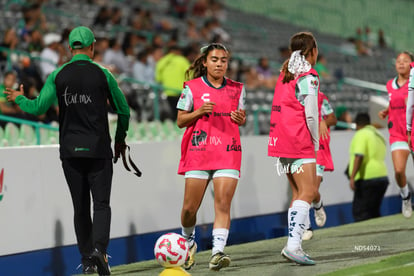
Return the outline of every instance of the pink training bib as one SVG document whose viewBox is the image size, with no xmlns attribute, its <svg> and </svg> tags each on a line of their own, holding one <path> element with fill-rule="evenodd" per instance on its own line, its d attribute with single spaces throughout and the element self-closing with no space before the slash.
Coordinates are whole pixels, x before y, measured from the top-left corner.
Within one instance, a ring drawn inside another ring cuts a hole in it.
<svg viewBox="0 0 414 276">
<path fill-rule="evenodd" d="M 403 141 L 407 142 L 408 140 L 406 133 L 406 102 L 408 95 L 408 80 L 401 88 L 395 89 L 393 86 L 394 79 L 388 81 L 386 86 L 389 96 L 389 102 L 388 123 L 388 127 L 390 135 L 389 138 L 389 143 L 391 144 L 398 141 Z"/>
<path fill-rule="evenodd" d="M 275 89 L 271 113 L 270 126 L 268 145 L 268 156 L 291 158 L 315 158 L 315 149 L 313 144 L 311 135 L 306 123 L 306 119 L 304 107 L 297 99 L 295 95 L 295 89 L 298 78 L 311 74 L 317 76 L 318 76 L 317 72 L 312 68 L 310 71 L 301 75 L 297 78 L 287 83 L 282 82 L 284 75 L 283 73 L 280 74 Z"/>
<path fill-rule="evenodd" d="M 324 171 L 332 171 L 334 170 L 334 166 L 330 149 L 330 129 L 328 129 L 328 136 L 325 140 L 320 137 L 319 142 L 319 149 L 317 153 L 317 164 L 321 165 L 325 167 Z M 323 119 L 321 115 L 321 110 L 324 100 L 328 100 L 328 99 L 324 93 L 319 91 L 318 96 L 318 98 L 319 122 Z"/>
<path fill-rule="evenodd" d="M 226 85 L 218 89 L 212 87 L 205 83 L 202 78 L 196 78 L 185 83 L 184 85 L 188 85 L 193 95 L 194 111 L 202 106 L 205 101 L 210 101 L 216 104 L 211 114 L 203 116 L 187 127 L 182 139 L 181 150 L 181 157 L 179 165 L 178 173 L 183 174 L 188 171 L 199 170 L 235 169 L 240 171 L 241 163 L 241 147 L 239 127 L 236 123 L 231 120 L 230 112 L 238 110 L 240 96 L 242 91 L 243 84 L 226 78 Z"/>
</svg>

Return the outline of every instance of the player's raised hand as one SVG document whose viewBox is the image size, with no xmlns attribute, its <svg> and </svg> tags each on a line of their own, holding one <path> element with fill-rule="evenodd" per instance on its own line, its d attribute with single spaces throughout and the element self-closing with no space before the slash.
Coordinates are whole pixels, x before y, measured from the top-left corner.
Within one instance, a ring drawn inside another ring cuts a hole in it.
<svg viewBox="0 0 414 276">
<path fill-rule="evenodd" d="M 16 97 L 24 94 L 23 90 L 23 86 L 21 83 L 20 88 L 20 90 L 15 90 L 11 88 L 6 88 L 5 92 L 3 93 L 7 95 L 7 100 L 10 102 L 15 102 Z"/>
</svg>

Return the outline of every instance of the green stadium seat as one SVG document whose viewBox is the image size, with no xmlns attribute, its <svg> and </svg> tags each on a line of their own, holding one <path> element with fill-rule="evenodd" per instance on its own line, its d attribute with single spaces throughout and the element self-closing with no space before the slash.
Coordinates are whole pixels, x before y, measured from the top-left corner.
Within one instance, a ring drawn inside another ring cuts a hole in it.
<svg viewBox="0 0 414 276">
<path fill-rule="evenodd" d="M 23 143 L 19 140 L 21 140 L 19 136 L 20 131 L 18 127 L 13 123 L 10 123 L 10 122 L 6 124 L 4 128 L 4 137 L 7 141 L 7 146 L 15 146 L 20 145 Z"/>
</svg>

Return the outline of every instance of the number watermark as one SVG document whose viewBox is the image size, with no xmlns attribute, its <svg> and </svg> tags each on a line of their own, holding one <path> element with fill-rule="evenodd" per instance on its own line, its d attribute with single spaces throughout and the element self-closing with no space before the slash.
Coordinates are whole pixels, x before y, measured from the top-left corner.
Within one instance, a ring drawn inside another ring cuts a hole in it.
<svg viewBox="0 0 414 276">
<path fill-rule="evenodd" d="M 381 252 L 381 247 L 380 245 L 370 244 L 368 245 L 354 245 L 352 252 L 361 253 L 366 253 L 371 252 L 369 253 L 377 252 Z"/>
</svg>

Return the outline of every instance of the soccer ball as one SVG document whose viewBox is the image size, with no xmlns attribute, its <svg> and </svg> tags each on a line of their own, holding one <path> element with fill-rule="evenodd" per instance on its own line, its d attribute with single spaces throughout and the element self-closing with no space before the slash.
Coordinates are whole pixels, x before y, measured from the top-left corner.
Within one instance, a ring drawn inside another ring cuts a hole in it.
<svg viewBox="0 0 414 276">
<path fill-rule="evenodd" d="M 155 257 L 159 264 L 165 267 L 175 267 L 182 266 L 185 262 L 188 256 L 188 250 L 189 252 L 188 244 L 187 240 L 182 236 L 176 233 L 168 233 L 159 237 L 155 245 L 154 249 L 154 253 Z"/>
</svg>

